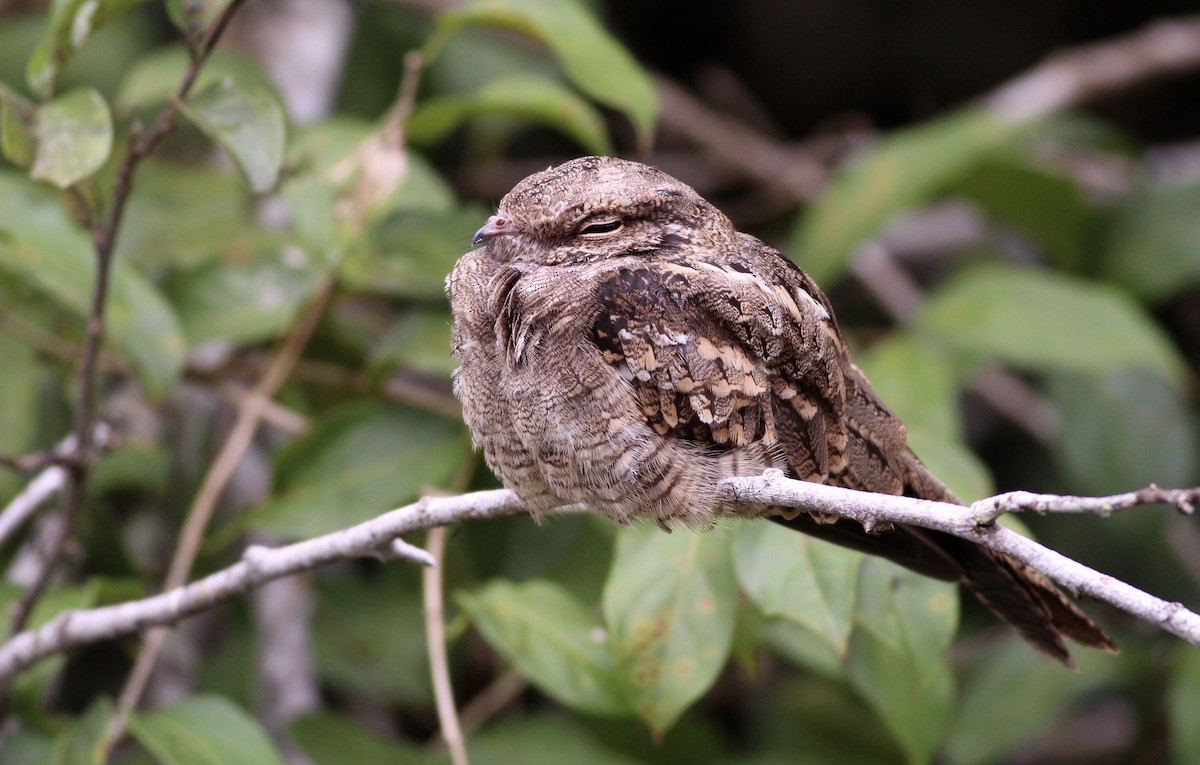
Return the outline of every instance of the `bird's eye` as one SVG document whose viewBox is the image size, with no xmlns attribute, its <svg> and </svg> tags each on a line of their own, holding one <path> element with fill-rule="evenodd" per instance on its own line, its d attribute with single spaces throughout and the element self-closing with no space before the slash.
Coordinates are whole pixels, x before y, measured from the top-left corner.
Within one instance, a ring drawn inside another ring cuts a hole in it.
<svg viewBox="0 0 1200 765">
<path fill-rule="evenodd" d="M 611 233 L 617 231 L 623 226 L 623 222 L 619 219 L 612 219 L 610 220 L 601 220 L 584 225 L 579 231 L 580 235 L 597 235 Z"/>
</svg>

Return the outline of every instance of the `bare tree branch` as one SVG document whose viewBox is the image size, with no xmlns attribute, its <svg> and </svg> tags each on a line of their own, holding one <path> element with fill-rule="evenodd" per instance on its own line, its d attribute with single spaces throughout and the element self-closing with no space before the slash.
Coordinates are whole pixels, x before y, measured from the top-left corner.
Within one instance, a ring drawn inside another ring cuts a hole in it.
<svg viewBox="0 0 1200 765">
<path fill-rule="evenodd" d="M 344 530 L 280 548 L 248 547 L 241 562 L 185 586 L 146 599 L 93 609 L 64 612 L 39 629 L 23 632 L 0 646 L 0 687 L 6 686 L 19 672 L 43 658 L 96 641 L 109 639 L 155 626 L 170 624 L 246 593 L 268 581 L 344 559 L 367 556 L 427 564 L 429 554 L 404 543 L 397 553 L 399 537 L 414 531 L 484 519 L 524 515 L 528 511 L 514 494 L 504 489 L 447 497 L 430 497 Z M 1200 497 L 1200 488 L 1164 492 L 1156 487 L 1108 498 L 1060 498 L 1047 495 L 1005 495 L 976 503 L 976 509 L 933 501 L 870 493 L 786 479 L 779 471 L 769 471 L 761 477 L 723 480 L 722 490 L 731 503 L 796 507 L 845 516 L 874 529 L 898 522 L 943 531 L 1012 556 L 1065 587 L 1069 592 L 1103 601 L 1200 646 L 1200 616 L 1180 604 L 1167 602 L 1068 558 L 990 520 L 990 510 L 998 501 L 1006 507 L 1065 511 L 1078 506 L 1098 508 L 1162 502 L 1184 506 Z M 583 506 L 566 506 L 556 512 L 581 512 Z"/>
<path fill-rule="evenodd" d="M 32 455 L 39 464 L 48 465 L 13 498 L 0 513 L 0 544 L 2 544 L 65 484 L 69 472 L 59 462 L 76 451 L 76 440 L 74 435 L 69 435 L 54 451 Z M 102 423 L 97 426 L 93 439 L 97 447 L 103 449 L 112 445 L 115 439 L 112 430 L 108 425 Z"/>
<path fill-rule="evenodd" d="M 1153 504 L 1169 504 L 1185 515 L 1192 515 L 1200 498 L 1200 487 L 1184 489 L 1164 489 L 1153 484 L 1140 490 L 1102 497 L 1090 497 L 1038 494 L 1025 491 L 1010 492 L 975 502 L 969 508 L 977 525 L 990 524 L 1004 514 L 1030 511 L 1041 514 L 1052 513 L 1086 513 L 1107 517 L 1115 511 Z"/>
<path fill-rule="evenodd" d="M 280 548 L 248 547 L 242 561 L 189 584 L 146 599 L 93 609 L 64 612 L 38 629 L 21 633 L 0 646 L 0 688 L 10 682 L 16 673 L 44 657 L 76 647 L 157 626 L 168 625 L 246 593 L 265 582 L 340 560 L 369 556 L 392 561 L 398 557 L 393 543 L 402 535 L 423 529 L 480 519 L 521 515 L 527 511 L 512 492 L 497 490 L 444 498 L 428 498 L 344 530 Z M 402 558 L 412 561 L 411 553 Z"/>
<path fill-rule="evenodd" d="M 1033 120 L 1151 80 L 1200 67 L 1200 15 L 1157 21 L 1133 33 L 1058 53 L 997 89 L 985 99 L 984 105 L 995 114 L 1016 121 Z"/>
<path fill-rule="evenodd" d="M 722 492 L 733 502 L 794 507 L 839 515 L 856 520 L 869 529 L 884 527 L 891 523 L 909 524 L 952 534 L 1013 557 L 1061 585 L 1075 596 L 1087 596 L 1105 602 L 1155 625 L 1196 645 L 1200 645 L 1200 615 L 1187 609 L 1181 604 L 1164 601 L 1121 581 L 1090 568 L 989 520 L 990 513 L 981 514 L 969 507 L 906 497 L 875 494 L 786 479 L 779 470 L 768 470 L 762 477 L 727 479 L 721 482 Z M 1062 503 L 1051 503 L 1045 495 L 1026 495 L 1039 497 L 1038 506 L 1071 507 L 1069 497 Z M 1200 493 L 1198 488 L 1185 490 L 1194 500 Z M 991 507 L 992 500 L 983 500 L 977 507 Z M 1151 502 L 1175 501 L 1159 498 Z M 1096 502 L 1088 497 L 1084 503 Z M 1101 503 L 1112 498 L 1101 498 Z"/>
</svg>

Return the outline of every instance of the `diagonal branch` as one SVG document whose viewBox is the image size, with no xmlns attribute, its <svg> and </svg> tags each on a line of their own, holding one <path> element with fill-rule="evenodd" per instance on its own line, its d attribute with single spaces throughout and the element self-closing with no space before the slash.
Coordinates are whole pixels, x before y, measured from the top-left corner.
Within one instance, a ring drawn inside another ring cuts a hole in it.
<svg viewBox="0 0 1200 765">
<path fill-rule="evenodd" d="M 732 502 L 793 507 L 852 518 L 869 528 L 888 523 L 908 524 L 945 532 L 1011 556 L 1056 582 L 1076 596 L 1087 596 L 1110 604 L 1174 634 L 1195 645 L 1200 645 L 1200 616 L 1178 603 L 1167 602 L 1112 577 L 1085 566 L 1018 533 L 997 524 L 969 508 L 941 502 L 857 491 L 786 479 L 779 470 L 769 470 L 760 477 L 724 479 L 721 483 L 723 495 Z M 976 507 L 990 506 L 991 500 L 982 500 Z M 1193 497 L 1200 489 L 1191 489 Z"/>
<path fill-rule="evenodd" d="M 64 612 L 36 630 L 24 632 L 0 646 L 0 687 L 9 683 L 17 673 L 42 658 L 86 644 L 176 622 L 252 590 L 265 582 L 341 560 L 363 557 L 406 560 L 428 565 L 430 557 L 415 554 L 411 545 L 394 546 L 399 536 L 423 529 L 481 519 L 521 515 L 527 512 L 520 500 L 508 490 L 496 490 L 442 498 L 427 498 L 350 528 L 280 548 L 249 547 L 240 562 L 191 583 L 145 599 L 92 609 Z"/>
<path fill-rule="evenodd" d="M 244 594 L 266 582 L 337 561 L 365 556 L 429 565 L 429 555 L 398 539 L 414 531 L 484 519 L 524 515 L 529 511 L 511 491 L 494 490 L 449 497 L 428 498 L 344 530 L 280 548 L 248 547 L 241 562 L 187 585 L 142 600 L 98 608 L 64 612 L 40 628 L 21 633 L 0 646 L 0 689 L 9 684 L 18 673 L 45 657 L 90 643 L 176 622 Z M 785 479 L 779 471 L 769 471 L 761 477 L 726 479 L 720 488 L 733 504 L 788 506 L 849 517 L 871 528 L 899 522 L 946 532 L 1014 557 L 1073 592 L 1103 601 L 1200 646 L 1200 616 L 1178 603 L 1163 601 L 1128 584 L 1087 567 L 1006 528 L 980 519 L 971 508 L 926 500 L 870 493 Z M 1146 502 L 1174 502 L 1172 498 L 1152 498 L 1154 489 L 1140 491 Z M 557 512 L 581 512 L 587 508 L 567 505 Z M 1200 489 L 1188 489 L 1191 496 L 1200 495 Z M 1048 501 L 1048 495 L 1038 495 L 1040 502 Z M 989 507 L 987 499 L 975 506 Z"/>
</svg>

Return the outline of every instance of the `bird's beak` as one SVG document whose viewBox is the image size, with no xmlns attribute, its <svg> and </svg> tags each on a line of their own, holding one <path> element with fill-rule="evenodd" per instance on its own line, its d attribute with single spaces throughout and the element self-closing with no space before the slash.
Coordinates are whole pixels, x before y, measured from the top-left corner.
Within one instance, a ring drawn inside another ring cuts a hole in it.
<svg viewBox="0 0 1200 765">
<path fill-rule="evenodd" d="M 515 229 L 509 219 L 501 215 L 492 215 L 480 229 L 475 233 L 473 240 L 473 245 L 478 245 L 493 237 L 504 234 L 513 233 Z"/>
</svg>

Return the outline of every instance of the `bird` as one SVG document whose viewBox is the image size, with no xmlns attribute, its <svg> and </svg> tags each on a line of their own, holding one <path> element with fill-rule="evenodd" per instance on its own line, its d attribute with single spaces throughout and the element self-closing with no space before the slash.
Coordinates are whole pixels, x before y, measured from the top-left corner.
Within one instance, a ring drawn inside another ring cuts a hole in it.
<svg viewBox="0 0 1200 765">
<path fill-rule="evenodd" d="M 447 279 L 456 370 L 454 384 L 471 437 L 500 481 L 519 496 L 535 517 L 566 504 L 581 503 L 621 524 L 649 520 L 669 531 L 674 527 L 710 528 L 718 517 L 754 513 L 815 537 L 892 561 L 926 576 L 961 584 L 1036 649 L 1073 667 L 1065 639 L 1110 652 L 1117 646 L 1084 612 L 1043 576 L 1011 557 L 945 533 L 895 523 L 884 533 L 836 516 L 782 508 L 738 509 L 722 498 L 717 485 L 722 478 L 759 475 L 772 468 L 802 481 L 962 504 L 910 449 L 905 425 L 884 405 L 851 357 L 830 301 L 807 274 L 779 251 L 737 229 L 727 216 L 684 183 L 651 166 L 615 157 L 588 156 L 535 173 L 516 184 L 473 237 L 473 247 L 459 259 Z"/>
</svg>

